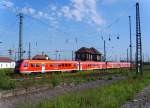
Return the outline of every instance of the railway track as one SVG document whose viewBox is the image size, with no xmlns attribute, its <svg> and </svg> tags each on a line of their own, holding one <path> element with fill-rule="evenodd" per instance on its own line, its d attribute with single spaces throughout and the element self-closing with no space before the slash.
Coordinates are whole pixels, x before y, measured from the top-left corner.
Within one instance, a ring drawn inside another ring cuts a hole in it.
<svg viewBox="0 0 150 108">
<path fill-rule="evenodd" d="M 11 80 L 14 80 L 21 81 L 33 79 L 33 80 L 44 79 L 53 78 L 53 77 L 58 75 L 58 76 L 66 78 L 67 76 L 67 78 L 72 77 L 96 77 L 105 76 L 112 75 L 115 73 L 109 72 L 96 72 L 92 73 L 86 73 L 88 74 L 84 73 L 86 74 L 80 73 L 75 74 L 77 73 L 71 73 L 67 75 L 63 74 L 51 74 L 53 73 L 40 74 L 26 75 L 19 74 L 15 74 Z"/>
</svg>

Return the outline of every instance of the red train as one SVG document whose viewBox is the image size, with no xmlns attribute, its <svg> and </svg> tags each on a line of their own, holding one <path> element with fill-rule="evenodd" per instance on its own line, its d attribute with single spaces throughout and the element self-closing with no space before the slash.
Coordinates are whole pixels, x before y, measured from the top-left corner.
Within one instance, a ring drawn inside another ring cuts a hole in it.
<svg viewBox="0 0 150 108">
<path fill-rule="evenodd" d="M 33 73 L 44 73 L 48 72 L 63 71 L 71 71 L 88 70 L 100 69 L 104 69 L 108 68 L 106 69 L 121 68 L 129 68 L 131 66 L 130 63 L 126 62 L 102 62 L 86 61 L 80 61 L 82 62 L 76 61 L 64 61 L 42 60 L 21 60 L 16 63 L 15 71 L 19 73 L 24 73 L 28 74 Z"/>
</svg>

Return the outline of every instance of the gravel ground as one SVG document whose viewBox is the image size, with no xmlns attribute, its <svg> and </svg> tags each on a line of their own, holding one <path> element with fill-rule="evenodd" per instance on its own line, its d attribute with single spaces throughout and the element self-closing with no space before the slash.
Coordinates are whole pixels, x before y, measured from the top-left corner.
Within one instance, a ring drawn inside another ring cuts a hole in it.
<svg viewBox="0 0 150 108">
<path fill-rule="evenodd" d="M 120 80 L 124 80 L 126 78 L 124 77 L 113 77 L 113 79 L 111 80 L 104 79 L 90 82 L 81 84 L 80 85 L 76 85 L 76 86 L 73 84 L 68 85 L 58 86 L 53 89 L 48 90 L 36 93 L 23 95 L 9 98 L 7 99 L 1 99 L 0 102 L 0 108 L 15 108 L 19 106 L 22 107 L 19 105 L 27 104 L 31 104 L 29 103 L 36 104 L 40 102 L 48 99 L 52 99 L 55 98 L 60 95 L 70 92 L 81 91 L 97 87 L 112 83 L 112 82 Z"/>
<path fill-rule="evenodd" d="M 121 108 L 150 108 L 150 86 L 149 86 L 145 88 L 142 92 L 138 93 L 134 99 L 134 100 L 128 102 L 124 104 Z"/>
</svg>

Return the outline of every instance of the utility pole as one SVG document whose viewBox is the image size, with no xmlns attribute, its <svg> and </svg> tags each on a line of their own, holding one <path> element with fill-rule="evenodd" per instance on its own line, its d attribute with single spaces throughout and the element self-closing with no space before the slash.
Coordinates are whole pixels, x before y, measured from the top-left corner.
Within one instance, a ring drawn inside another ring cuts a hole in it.
<svg viewBox="0 0 150 108">
<path fill-rule="evenodd" d="M 74 51 L 72 51 L 72 62 L 74 59 Z"/>
<path fill-rule="evenodd" d="M 54 51 L 56 52 L 55 57 L 56 55 L 55 60 L 59 59 L 57 57 L 59 51 L 58 50 Z"/>
<path fill-rule="evenodd" d="M 42 51 L 42 55 L 44 55 L 44 51 Z"/>
<path fill-rule="evenodd" d="M 128 47 L 127 50 L 127 62 L 129 62 L 129 58 Z"/>
<path fill-rule="evenodd" d="M 20 22 L 19 23 L 19 47 L 18 51 L 19 55 L 18 53 L 18 58 L 19 60 L 23 59 L 23 52 L 24 54 L 23 47 L 23 31 L 22 33 L 23 29 L 23 14 L 21 12 L 19 15 Z"/>
<path fill-rule="evenodd" d="M 12 58 L 12 54 L 13 50 L 11 49 L 8 50 L 9 56 L 11 58 Z"/>
<path fill-rule="evenodd" d="M 14 58 L 16 62 L 17 59 L 17 52 L 15 52 L 15 57 Z"/>
<path fill-rule="evenodd" d="M 131 16 L 129 16 L 129 25 L 130 37 L 130 46 L 129 44 L 130 50 L 130 60 L 131 66 L 130 64 L 130 69 L 132 69 L 132 31 L 131 27 L 132 29 L 131 20 Z"/>
<path fill-rule="evenodd" d="M 140 17 L 139 2 L 137 2 L 136 5 L 136 74 L 139 74 L 139 72 L 142 76 L 143 72 L 143 68 L 142 57 L 142 45 L 141 36 L 141 32 Z"/>
<path fill-rule="evenodd" d="M 143 59 L 143 65 L 145 61 L 145 57 L 143 52 L 143 57 L 142 61 Z"/>
<path fill-rule="evenodd" d="M 61 60 L 61 56 L 59 52 L 59 56 L 58 54 L 59 58 L 59 60 Z"/>
<path fill-rule="evenodd" d="M 106 60 L 106 43 L 104 39 L 104 63 Z"/>
<path fill-rule="evenodd" d="M 28 55 L 28 59 L 31 60 L 31 43 L 29 41 L 29 48 Z"/>
</svg>

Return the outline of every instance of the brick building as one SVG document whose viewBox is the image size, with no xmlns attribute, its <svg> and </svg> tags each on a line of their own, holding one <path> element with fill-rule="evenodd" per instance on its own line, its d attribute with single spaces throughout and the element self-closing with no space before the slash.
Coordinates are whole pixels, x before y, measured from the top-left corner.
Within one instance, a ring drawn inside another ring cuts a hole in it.
<svg viewBox="0 0 150 108">
<path fill-rule="evenodd" d="M 48 55 L 36 55 L 31 59 L 36 60 L 49 60 L 50 58 L 49 59 Z"/>
<path fill-rule="evenodd" d="M 83 47 L 81 48 L 75 52 L 75 60 L 80 61 L 101 61 L 101 58 L 102 54 L 96 49 L 92 47 L 90 48 Z"/>
</svg>

